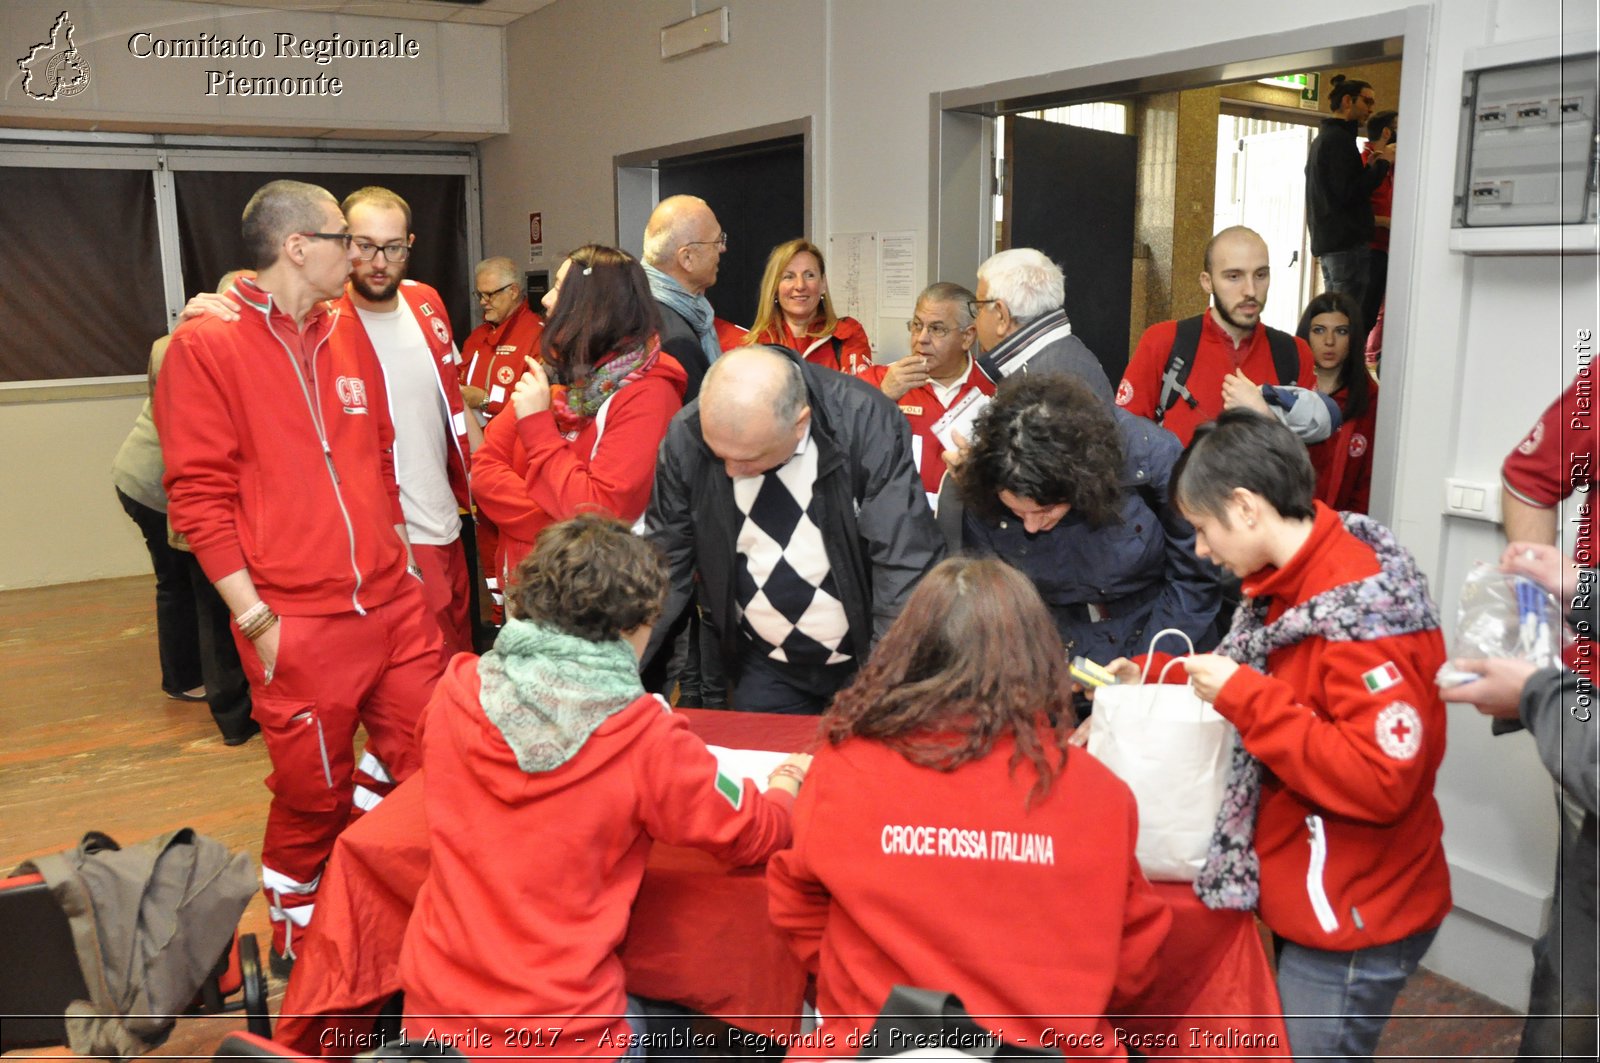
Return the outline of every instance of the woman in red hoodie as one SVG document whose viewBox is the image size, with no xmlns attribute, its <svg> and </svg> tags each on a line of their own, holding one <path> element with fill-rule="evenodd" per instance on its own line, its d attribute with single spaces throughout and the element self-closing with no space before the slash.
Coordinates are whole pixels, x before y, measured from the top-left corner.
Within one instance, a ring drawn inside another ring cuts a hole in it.
<svg viewBox="0 0 1600 1063">
<path fill-rule="evenodd" d="M 1316 476 L 1315 497 L 1335 510 L 1367 513 L 1369 505 L 1378 386 L 1370 377 L 1364 355 L 1365 333 L 1360 309 L 1348 295 L 1340 292 L 1325 292 L 1313 299 L 1304 311 L 1295 335 L 1307 342 L 1314 358 L 1317 390 L 1332 399 L 1340 408 L 1343 423 L 1329 438 L 1308 448 Z"/>
<path fill-rule="evenodd" d="M 777 245 L 770 254 L 763 277 L 755 322 L 743 340 L 747 344 L 781 345 L 795 351 L 808 361 L 852 375 L 859 374 L 873 363 L 871 345 L 861 324 L 851 317 L 839 317 L 828 295 L 826 268 L 820 249 L 802 237 Z"/>
<path fill-rule="evenodd" d="M 1171 912 L 1148 884 L 1136 860 L 1137 812 L 1130 790 L 1086 752 L 1066 744 L 1074 721 L 1062 642 L 1031 580 L 1002 561 L 962 557 L 945 560 L 925 576 L 855 681 L 837 696 L 822 722 L 825 739 L 796 808 L 794 848 L 774 856 L 767 872 L 770 916 L 817 979 L 818 1029 L 800 1051 L 825 1057 L 853 1055 L 895 984 L 954 991 L 978 1023 L 1011 1045 L 1055 1044 L 1070 1057 L 1127 1055 L 1107 1015 L 1125 1007 L 1154 979 L 1153 959 L 1170 926 Z"/>
<path fill-rule="evenodd" d="M 734 865 L 758 864 L 790 841 L 790 807 L 811 758 L 797 754 L 775 768 L 766 791 L 720 776 L 716 759 L 678 716 L 641 687 L 636 668 L 664 599 L 667 571 L 656 549 L 614 519 L 590 513 L 549 528 L 520 566 L 509 599 L 512 615 L 485 656 L 457 655 L 441 680 L 418 726 L 432 863 L 408 925 L 400 961 L 408 1039 L 452 1045 L 470 1056 L 627 1056 L 643 1021 L 626 996 L 619 950 L 653 839 L 701 848 Z"/>
<path fill-rule="evenodd" d="M 1246 410 L 1229 410 L 1198 432 L 1171 476 L 1173 497 L 1198 534 L 1196 550 L 1241 578 L 1244 599 L 1218 652 L 1183 661 L 1195 692 L 1238 728 L 1239 740 L 1210 853 L 1195 890 L 1211 908 L 1256 909 L 1278 943 L 1278 984 L 1295 1058 L 1370 1059 L 1397 997 L 1452 905 L 1434 782 L 1445 751 L 1446 715 L 1433 679 L 1446 657 L 1436 611 L 1415 561 L 1387 529 L 1363 515 L 1336 512 L 1313 498 L 1313 472 L 1304 447 L 1282 423 Z M 1125 681 L 1138 679 L 1130 661 L 1109 665 Z"/>
<path fill-rule="evenodd" d="M 543 301 L 549 317 L 541 338 L 543 363 L 528 358 L 528 369 L 515 386 L 510 404 L 512 416 L 496 416 L 485 430 L 485 444 L 473 454 L 472 492 L 478 505 L 501 530 L 496 575 L 502 588 L 545 527 L 584 511 L 598 510 L 632 523 L 642 516 L 651 492 L 658 446 L 673 415 L 680 409 L 688 377 L 678 362 L 658 348 L 659 316 L 642 268 L 629 254 L 613 248 L 589 244 L 572 252 L 558 269 L 554 285 Z"/>
</svg>

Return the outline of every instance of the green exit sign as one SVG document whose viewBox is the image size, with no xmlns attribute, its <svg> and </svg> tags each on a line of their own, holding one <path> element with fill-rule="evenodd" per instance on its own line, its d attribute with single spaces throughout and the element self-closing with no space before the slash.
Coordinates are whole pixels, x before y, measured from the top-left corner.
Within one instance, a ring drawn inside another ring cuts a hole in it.
<svg viewBox="0 0 1600 1063">
<path fill-rule="evenodd" d="M 1314 102 L 1318 100 L 1320 95 L 1320 75 L 1316 73 L 1307 73 L 1257 79 L 1262 84 L 1298 91 L 1302 100 Z"/>
</svg>

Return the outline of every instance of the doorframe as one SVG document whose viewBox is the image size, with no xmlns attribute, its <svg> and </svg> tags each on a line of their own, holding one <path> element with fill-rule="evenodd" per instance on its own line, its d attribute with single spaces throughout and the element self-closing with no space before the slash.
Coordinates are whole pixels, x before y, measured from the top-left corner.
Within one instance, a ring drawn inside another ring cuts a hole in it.
<svg viewBox="0 0 1600 1063">
<path fill-rule="evenodd" d="M 796 119 L 614 155 L 613 160 L 615 246 L 641 257 L 644 228 L 658 200 L 658 176 L 661 163 L 684 156 L 705 154 L 743 147 L 761 142 L 799 136 L 802 144 L 803 212 L 804 233 L 810 234 L 819 212 L 814 209 L 814 138 L 812 117 L 808 115 Z"/>
<path fill-rule="evenodd" d="M 999 115 L 1063 105 L 1389 59 L 1402 59 L 1400 122 L 1417 144 L 1429 123 L 1426 112 L 1433 10 L 1426 6 L 1413 6 L 1371 15 L 1037 75 L 930 93 L 930 157 L 928 277 L 973 277 L 992 246 L 993 119 Z M 1423 171 L 1420 165 L 1396 169 L 1394 217 L 1406 219 L 1392 229 L 1384 351 L 1386 401 L 1379 404 L 1377 434 L 1385 443 L 1375 451 L 1371 515 L 1387 524 L 1393 521 L 1406 376 L 1406 329 L 1411 298 L 1411 270 Z"/>
</svg>

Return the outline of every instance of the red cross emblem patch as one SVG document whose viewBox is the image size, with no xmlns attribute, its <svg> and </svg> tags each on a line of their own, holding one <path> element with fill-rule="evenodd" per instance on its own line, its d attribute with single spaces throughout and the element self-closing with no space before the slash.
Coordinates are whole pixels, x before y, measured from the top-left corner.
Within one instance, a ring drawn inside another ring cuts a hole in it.
<svg viewBox="0 0 1600 1063">
<path fill-rule="evenodd" d="M 516 377 L 515 369 L 509 365 L 502 365 L 496 369 L 495 375 L 498 382 L 503 385 L 510 386 Z"/>
<path fill-rule="evenodd" d="M 1423 727 L 1420 715 L 1414 707 L 1404 701 L 1395 701 L 1379 713 L 1376 724 L 1376 736 L 1379 746 L 1386 755 L 1397 760 L 1411 760 L 1421 748 Z"/>
</svg>

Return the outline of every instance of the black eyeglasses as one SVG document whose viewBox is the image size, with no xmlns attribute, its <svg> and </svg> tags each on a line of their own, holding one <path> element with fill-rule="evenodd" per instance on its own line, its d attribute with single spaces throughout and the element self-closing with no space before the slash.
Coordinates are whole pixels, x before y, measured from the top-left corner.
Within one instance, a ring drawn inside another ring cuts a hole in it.
<svg viewBox="0 0 1600 1063">
<path fill-rule="evenodd" d="M 722 231 L 717 238 L 711 240 L 695 241 L 687 241 L 683 246 L 688 247 L 700 245 L 714 245 L 723 251 L 727 250 L 728 235 L 726 231 Z"/>
<path fill-rule="evenodd" d="M 347 233 L 301 232 L 297 234 L 306 237 L 340 242 L 348 252 L 354 238 L 351 234 Z"/>
<path fill-rule="evenodd" d="M 980 310 L 983 305 L 988 304 L 997 303 L 1001 301 L 999 298 L 991 298 L 987 299 L 974 299 L 969 304 L 974 315 Z"/>
<path fill-rule="evenodd" d="M 378 245 L 367 241 L 356 239 L 355 244 L 361 261 L 372 261 L 380 251 L 389 262 L 404 262 L 409 256 L 410 248 L 408 244 L 400 242 Z"/>
<path fill-rule="evenodd" d="M 515 286 L 515 282 L 510 282 L 491 291 L 474 291 L 475 298 L 481 302 L 486 302 L 493 299 L 497 295 Z"/>
</svg>

